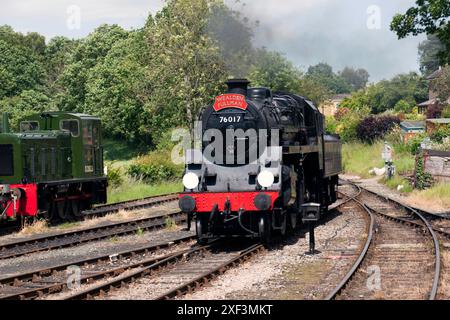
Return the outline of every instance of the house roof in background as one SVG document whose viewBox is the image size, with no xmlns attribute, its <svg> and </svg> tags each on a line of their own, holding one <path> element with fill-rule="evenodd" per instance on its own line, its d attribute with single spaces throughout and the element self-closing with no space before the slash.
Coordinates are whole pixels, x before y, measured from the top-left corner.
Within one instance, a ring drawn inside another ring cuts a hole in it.
<svg viewBox="0 0 450 320">
<path fill-rule="evenodd" d="M 335 94 L 337 95 L 333 95 L 330 99 L 331 100 L 342 100 L 346 98 L 348 98 L 352 96 L 351 94 Z"/>
<path fill-rule="evenodd" d="M 432 99 L 428 100 L 417 105 L 420 106 L 426 106 L 434 104 L 437 102 L 437 99 Z"/>
<path fill-rule="evenodd" d="M 420 129 L 425 129 L 425 121 L 411 121 L 407 120 L 400 123 L 400 126 L 405 129 L 407 130 Z"/>
<path fill-rule="evenodd" d="M 450 124 L 450 118 L 439 118 L 437 119 L 428 119 L 425 121 L 437 124 Z"/>
</svg>

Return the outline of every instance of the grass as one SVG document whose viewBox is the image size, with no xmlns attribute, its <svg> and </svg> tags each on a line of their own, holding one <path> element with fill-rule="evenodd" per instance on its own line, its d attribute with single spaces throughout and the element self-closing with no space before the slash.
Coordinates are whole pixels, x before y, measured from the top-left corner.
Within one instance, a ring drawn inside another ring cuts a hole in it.
<svg viewBox="0 0 450 320">
<path fill-rule="evenodd" d="M 428 189 L 420 191 L 418 190 L 413 191 L 410 197 L 410 201 L 414 204 L 415 203 L 423 206 L 425 205 L 431 209 L 442 210 L 442 209 L 446 210 L 450 210 L 450 183 L 439 183 Z"/>
<path fill-rule="evenodd" d="M 128 143 L 124 141 L 120 140 L 108 139 L 104 139 L 103 142 L 105 160 L 110 161 L 127 161 L 138 156 L 138 155 L 145 154 L 150 150 L 147 146 L 132 143 Z"/>
<path fill-rule="evenodd" d="M 181 192 L 183 188 L 181 182 L 176 182 L 170 181 L 153 185 L 149 185 L 139 180 L 134 179 L 130 178 L 125 178 L 124 183 L 120 187 L 114 188 L 109 188 L 108 193 L 108 203 L 113 203 L 130 200 L 139 199 L 152 196 L 156 196 L 171 193 Z"/>
<path fill-rule="evenodd" d="M 48 231 L 49 231 L 49 226 L 46 220 L 37 220 L 32 223 L 33 224 L 26 225 L 20 230 L 19 234 L 28 235 L 44 233 Z"/>
<path fill-rule="evenodd" d="M 411 193 L 413 190 L 411 183 L 407 180 L 399 176 L 394 176 L 394 177 L 388 180 L 384 178 L 379 182 L 381 182 L 391 189 L 397 190 L 398 186 L 402 185 L 403 187 L 404 188 L 399 191 L 402 193 Z"/>
<path fill-rule="evenodd" d="M 352 174 L 357 175 L 363 178 L 368 178 L 371 176 L 368 171 L 375 167 L 380 168 L 384 166 L 384 162 L 381 158 L 381 152 L 383 147 L 383 143 L 379 142 L 372 145 L 356 142 L 351 142 L 343 145 L 342 153 L 343 161 L 343 167 L 344 171 L 348 174 Z"/>
<path fill-rule="evenodd" d="M 176 228 L 176 224 L 175 220 L 169 217 L 168 216 L 165 220 L 166 229 L 171 230 L 172 230 Z"/>
<path fill-rule="evenodd" d="M 345 173 L 357 175 L 363 178 L 370 178 L 369 170 L 373 169 L 375 167 L 380 168 L 384 167 L 384 160 L 380 157 L 384 146 L 383 142 L 379 141 L 373 144 L 368 144 L 357 142 L 348 143 L 343 145 L 342 156 L 343 154 L 343 166 Z M 402 150 L 395 150 L 393 156 L 394 164 L 396 167 L 397 173 L 408 173 L 413 171 L 415 161 L 414 156 L 409 153 Z"/>
<path fill-rule="evenodd" d="M 80 223 L 78 222 L 67 222 L 63 223 L 57 226 L 61 229 L 67 229 L 75 227 L 80 225 Z"/>
<path fill-rule="evenodd" d="M 138 236 L 142 236 L 144 234 L 144 230 L 139 227 L 136 232 L 137 237 Z"/>
</svg>

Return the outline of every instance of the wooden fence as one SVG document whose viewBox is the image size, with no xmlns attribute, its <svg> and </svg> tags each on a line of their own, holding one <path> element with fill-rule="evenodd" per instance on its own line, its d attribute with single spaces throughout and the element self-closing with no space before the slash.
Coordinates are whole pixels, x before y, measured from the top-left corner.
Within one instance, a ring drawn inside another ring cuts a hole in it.
<svg viewBox="0 0 450 320">
<path fill-rule="evenodd" d="M 435 180 L 445 182 L 450 182 L 450 151 L 425 150 L 424 151 L 424 171 L 432 175 Z"/>
</svg>

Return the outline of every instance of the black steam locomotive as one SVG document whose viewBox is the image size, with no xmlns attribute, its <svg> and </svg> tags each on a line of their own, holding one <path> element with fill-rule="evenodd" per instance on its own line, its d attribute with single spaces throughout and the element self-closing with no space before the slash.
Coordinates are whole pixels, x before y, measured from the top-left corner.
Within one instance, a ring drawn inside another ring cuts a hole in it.
<svg viewBox="0 0 450 320">
<path fill-rule="evenodd" d="M 339 137 L 324 134 L 324 118 L 313 103 L 298 95 L 280 92 L 272 93 L 268 88 L 248 88 L 249 82 L 246 78 L 227 81 L 228 92 L 216 98 L 214 105 L 209 106 L 202 111 L 201 120 L 202 148 L 189 150 L 186 154 L 186 169 L 183 181 L 185 192 L 180 195 L 179 204 L 182 211 L 188 215 L 189 221 L 194 218 L 199 242 L 204 244 L 209 238 L 243 236 L 260 238 L 268 242 L 274 232 L 284 234 L 288 228 L 294 228 L 299 221 L 317 221 L 325 214 L 329 205 L 336 201 L 336 190 L 338 182 L 338 175 L 341 171 L 341 143 Z"/>
</svg>

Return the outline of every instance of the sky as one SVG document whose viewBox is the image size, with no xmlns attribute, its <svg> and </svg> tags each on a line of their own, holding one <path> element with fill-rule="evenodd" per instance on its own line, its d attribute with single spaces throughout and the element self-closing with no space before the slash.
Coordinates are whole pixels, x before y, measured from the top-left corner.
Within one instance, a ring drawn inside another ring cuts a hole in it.
<svg viewBox="0 0 450 320">
<path fill-rule="evenodd" d="M 327 61 L 337 71 L 346 66 L 366 68 L 371 76 L 370 81 L 392 78 L 395 74 L 418 70 L 417 46 L 424 36 L 415 37 L 399 40 L 389 28 L 390 21 L 395 13 L 401 13 L 414 4 L 414 0 L 242 0 L 238 3 L 233 0 L 225 0 L 228 4 L 253 21 L 260 21 L 255 31 L 255 45 L 282 52 L 296 65 L 305 71 L 309 65 Z M 60 35 L 75 38 L 84 37 L 102 23 L 116 23 L 127 29 L 142 27 L 149 13 L 154 13 L 164 6 L 164 0 L 2 0 L 0 11 L 0 25 L 4 24 L 11 25 L 15 30 L 26 33 L 32 31 L 38 32 L 49 38 Z"/>
</svg>

